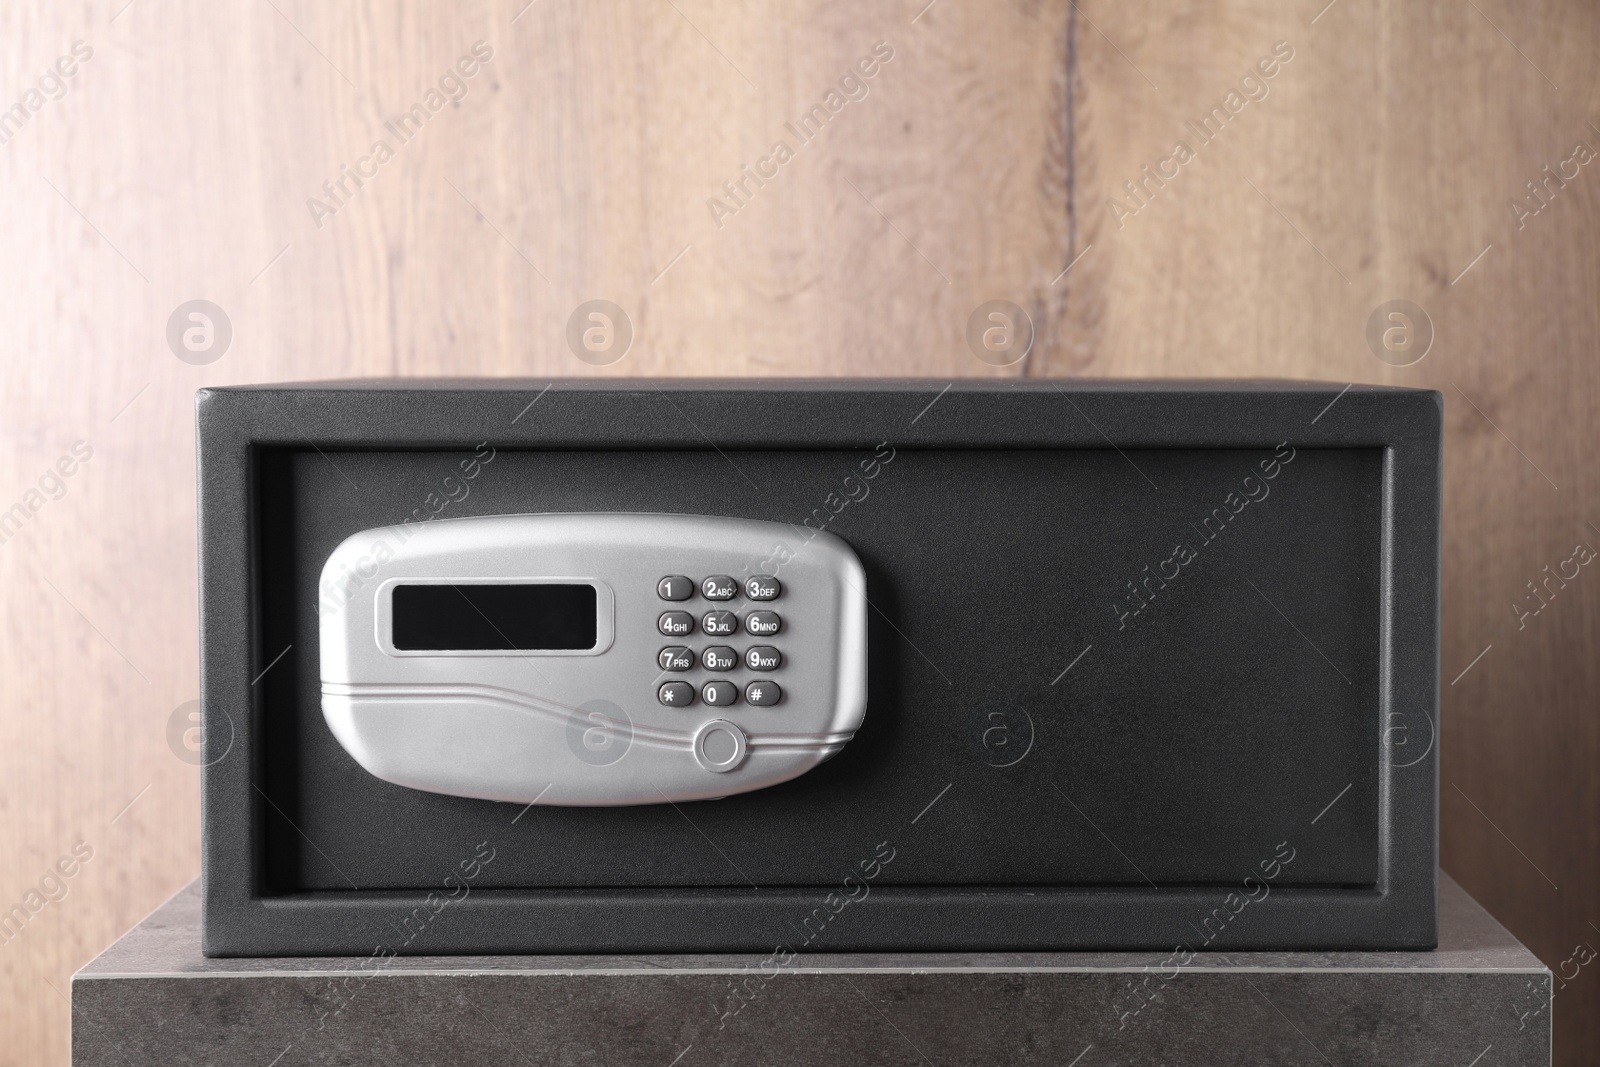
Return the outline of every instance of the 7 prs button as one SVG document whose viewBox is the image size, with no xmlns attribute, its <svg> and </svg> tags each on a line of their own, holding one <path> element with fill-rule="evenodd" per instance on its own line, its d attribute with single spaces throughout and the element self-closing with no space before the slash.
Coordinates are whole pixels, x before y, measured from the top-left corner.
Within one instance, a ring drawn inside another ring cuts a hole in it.
<svg viewBox="0 0 1600 1067">
<path fill-rule="evenodd" d="M 748 633 L 759 636 L 765 636 L 778 633 L 781 628 L 781 618 L 776 612 L 768 611 L 756 611 L 748 614 L 745 618 L 745 626 Z"/>
<path fill-rule="evenodd" d="M 685 646 L 669 646 L 658 652 L 658 664 L 663 671 L 682 672 L 691 670 L 696 662 L 693 650 Z"/>
</svg>

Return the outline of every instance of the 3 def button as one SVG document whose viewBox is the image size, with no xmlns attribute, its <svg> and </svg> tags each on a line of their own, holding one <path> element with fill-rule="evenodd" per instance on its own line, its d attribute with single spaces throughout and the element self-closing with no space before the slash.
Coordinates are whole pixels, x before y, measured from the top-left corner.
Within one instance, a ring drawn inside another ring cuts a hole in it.
<svg viewBox="0 0 1600 1067">
<path fill-rule="evenodd" d="M 746 595 L 749 599 L 759 601 L 767 601 L 776 599 L 781 591 L 781 585 L 778 579 L 769 575 L 756 575 L 746 579 L 745 588 Z"/>
</svg>

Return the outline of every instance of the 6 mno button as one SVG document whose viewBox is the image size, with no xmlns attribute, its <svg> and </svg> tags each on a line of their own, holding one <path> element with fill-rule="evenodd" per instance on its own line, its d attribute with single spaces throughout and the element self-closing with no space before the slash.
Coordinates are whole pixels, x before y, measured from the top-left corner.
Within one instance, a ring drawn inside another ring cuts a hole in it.
<svg viewBox="0 0 1600 1067">
<path fill-rule="evenodd" d="M 714 772 L 726 772 L 735 769 L 743 762 L 746 752 L 746 738 L 742 730 L 734 723 L 724 720 L 713 720 L 704 724 L 696 734 L 694 742 L 694 754 L 697 761 L 704 769 Z"/>
</svg>

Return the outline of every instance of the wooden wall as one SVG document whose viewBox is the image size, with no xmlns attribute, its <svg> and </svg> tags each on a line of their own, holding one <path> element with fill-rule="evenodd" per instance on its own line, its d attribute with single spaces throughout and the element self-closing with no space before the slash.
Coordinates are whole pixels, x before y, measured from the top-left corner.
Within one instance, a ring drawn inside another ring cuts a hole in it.
<svg viewBox="0 0 1600 1067">
<path fill-rule="evenodd" d="M 74 847 L 93 852 L 0 954 L 0 1062 L 66 1062 L 69 973 L 198 871 L 197 770 L 168 743 L 173 711 L 197 695 L 191 394 L 201 385 L 365 375 L 910 375 L 1278 376 L 1430 386 L 1446 394 L 1442 776 L 1442 863 L 1553 967 L 1600 938 L 1599 568 L 1583 566 L 1535 616 L 1527 585 L 1600 541 L 1596 467 L 1597 205 L 1596 9 L 1578 1 L 1259 0 L 897 0 L 893 3 L 741 0 L 496 0 L 331 4 L 300 0 L 17 0 L 0 8 L 0 105 L 28 112 L 0 149 L 0 506 L 31 509 L 0 555 L 0 909 L 24 900 Z M 717 212 L 707 202 L 751 166 L 880 41 L 894 54 L 766 183 Z M 1038 329 L 1033 354 L 1008 369 L 978 362 L 963 340 L 968 315 L 992 298 L 1025 306 Z M 563 339 L 574 306 L 600 296 L 626 308 L 636 333 L 630 351 L 609 367 L 580 363 Z M 1434 335 L 1425 359 L 1403 368 L 1378 360 L 1365 337 L 1373 309 L 1396 298 L 1422 306 Z M 234 335 L 222 358 L 201 367 L 176 358 L 164 335 L 174 308 L 199 297 L 223 307 Z M 1573 1065 L 1600 1042 L 1600 980 L 1589 966 L 1556 999 L 1558 1061 Z M 410 141 L 386 129 L 482 41 L 493 54 Z M 321 187 L 358 165 L 370 176 L 335 203 Z M 1228 122 L 1204 141 L 1188 129 L 1216 105 Z M 70 79 L 40 78 L 82 41 Z"/>
</svg>

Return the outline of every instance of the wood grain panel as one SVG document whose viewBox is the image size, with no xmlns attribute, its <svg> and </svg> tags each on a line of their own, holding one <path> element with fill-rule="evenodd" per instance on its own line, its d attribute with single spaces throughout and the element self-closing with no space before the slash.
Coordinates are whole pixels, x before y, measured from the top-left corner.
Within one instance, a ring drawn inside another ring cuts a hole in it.
<svg viewBox="0 0 1600 1067">
<path fill-rule="evenodd" d="M 1173 4 L 1142 0 L 870 3 L 627 0 L 319 5 L 306 0 L 22 2 L 0 9 L 0 104 L 10 106 L 80 39 L 94 55 L 0 147 L 7 210 L 0 245 L 0 511 L 41 487 L 40 506 L 0 551 L 0 908 L 22 901 L 80 840 L 93 854 L 0 952 L 2 1062 L 66 1062 L 66 976 L 198 870 L 197 770 L 169 748 L 168 720 L 196 692 L 191 393 L 205 384 L 391 374 L 1261 375 L 1430 385 L 1447 393 L 1443 863 L 1553 966 L 1600 933 L 1595 637 L 1600 581 L 1586 566 L 1536 615 L 1519 620 L 1509 605 L 1582 542 L 1600 549 L 1594 494 L 1597 162 L 1551 188 L 1549 205 L 1519 221 L 1509 202 L 1584 142 L 1600 149 L 1593 76 L 1597 13 L 1577 2 L 1404 5 L 1372 0 Z M 973 308 L 996 298 L 1026 307 L 1039 334 L 1028 362 L 998 369 L 975 360 L 962 339 Z M 1364 340 L 1368 314 L 1393 297 L 1422 304 L 1437 335 L 1425 360 L 1401 369 L 1377 361 Z M 563 338 L 573 308 L 596 297 L 622 305 L 636 331 L 630 352 L 605 368 L 579 362 Z M 234 328 L 229 352 L 206 367 L 178 361 L 163 337 L 173 309 L 194 297 L 222 305 Z M 1564 1063 L 1600 1044 L 1600 982 L 1588 967 L 1558 999 L 1557 1046 Z M 1294 53 L 1204 145 L 1188 131 L 1282 40 Z M 894 52 L 812 139 L 787 131 L 882 41 Z M 410 138 L 391 129 L 480 40 L 494 55 Z M 735 204 L 724 190 L 784 139 L 794 157 Z M 1188 138 L 1195 155 L 1160 185 L 1143 177 Z M 94 452 L 57 486 L 45 473 L 79 441 Z M 368 176 L 333 200 L 322 186 L 363 165 Z"/>
</svg>

